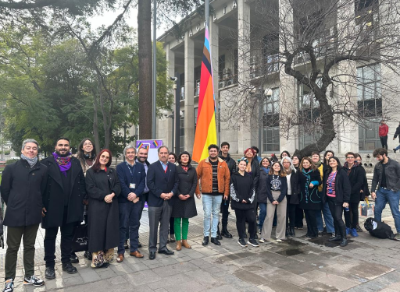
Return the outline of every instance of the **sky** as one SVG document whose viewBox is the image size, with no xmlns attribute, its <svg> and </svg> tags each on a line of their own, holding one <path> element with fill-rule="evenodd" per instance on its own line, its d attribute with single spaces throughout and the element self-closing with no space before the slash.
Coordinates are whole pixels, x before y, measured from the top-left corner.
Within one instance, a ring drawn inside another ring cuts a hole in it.
<svg viewBox="0 0 400 292">
<path fill-rule="evenodd" d="M 102 15 L 95 15 L 94 17 L 90 18 L 90 21 L 93 26 L 93 28 L 97 28 L 104 24 L 104 25 L 108 26 L 111 25 L 116 18 L 122 11 L 122 9 L 114 11 L 107 11 Z M 126 18 L 128 24 L 132 27 L 137 28 L 137 10 L 135 7 L 134 9 L 130 9 L 129 14 L 125 16 L 125 20 Z M 164 26 L 157 28 L 157 37 L 161 36 L 161 35 L 168 29 Z"/>
</svg>

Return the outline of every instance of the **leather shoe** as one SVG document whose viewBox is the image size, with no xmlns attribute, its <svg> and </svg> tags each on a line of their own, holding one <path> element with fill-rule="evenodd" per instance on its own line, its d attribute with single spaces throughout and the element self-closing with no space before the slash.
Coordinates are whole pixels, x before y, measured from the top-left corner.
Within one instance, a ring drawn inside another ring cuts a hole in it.
<svg viewBox="0 0 400 292">
<path fill-rule="evenodd" d="M 142 254 L 137 250 L 138 251 L 130 252 L 130 256 L 132 256 L 138 258 L 142 258 L 145 256 Z"/>
<path fill-rule="evenodd" d="M 232 238 L 233 237 L 232 234 L 231 235 L 227 229 L 223 229 L 222 233 L 221 234 L 223 237 L 228 238 Z"/>
<path fill-rule="evenodd" d="M 211 242 L 215 244 L 216 245 L 221 245 L 221 244 L 218 239 L 219 238 L 211 238 Z"/>
<path fill-rule="evenodd" d="M 117 258 L 117 262 L 119 263 L 123 262 L 124 258 L 124 254 L 118 254 Z"/>
<path fill-rule="evenodd" d="M 48 279 L 55 279 L 56 275 L 55 276 L 55 271 L 54 267 L 46 267 L 45 274 L 45 278 Z"/>
<path fill-rule="evenodd" d="M 70 263 L 63 263 L 62 266 L 63 271 L 65 271 L 70 274 L 74 274 L 78 272 L 77 271 L 76 267 L 75 267 Z"/>
<path fill-rule="evenodd" d="M 150 260 L 154 260 L 156 257 L 156 253 L 154 252 L 150 252 L 149 257 Z"/>
<path fill-rule="evenodd" d="M 187 240 L 182 240 L 182 246 L 183 246 L 188 249 L 191 249 L 191 247 L 188 243 Z"/>
<path fill-rule="evenodd" d="M 172 255 L 175 253 L 167 248 L 165 248 L 163 249 L 158 251 L 159 254 Z"/>
<path fill-rule="evenodd" d="M 176 243 L 176 250 L 179 251 L 182 249 L 182 242 L 179 240 L 177 240 Z"/>
<path fill-rule="evenodd" d="M 209 237 L 207 236 L 203 238 L 202 246 L 203 245 L 204 246 L 208 245 L 209 241 Z"/>
<path fill-rule="evenodd" d="M 330 241 L 332 242 L 333 241 L 342 241 L 342 237 L 338 235 L 339 236 L 332 237 L 327 240 Z"/>
</svg>

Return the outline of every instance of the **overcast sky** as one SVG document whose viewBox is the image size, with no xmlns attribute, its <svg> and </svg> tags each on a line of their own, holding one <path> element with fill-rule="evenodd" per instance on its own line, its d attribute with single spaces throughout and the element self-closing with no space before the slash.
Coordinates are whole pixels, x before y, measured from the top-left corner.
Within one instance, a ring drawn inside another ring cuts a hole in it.
<svg viewBox="0 0 400 292">
<path fill-rule="evenodd" d="M 97 28 L 104 24 L 104 25 L 108 26 L 111 25 L 116 18 L 122 11 L 122 9 L 119 10 L 103 12 L 105 13 L 102 15 L 97 15 L 91 18 L 91 22 L 93 26 L 93 28 Z M 137 28 L 137 9 L 136 8 L 132 9 L 131 9 L 128 15 L 125 15 L 125 18 L 128 24 L 132 27 Z M 166 30 L 166 26 L 164 26 L 157 29 L 157 37 L 161 36 Z"/>
</svg>

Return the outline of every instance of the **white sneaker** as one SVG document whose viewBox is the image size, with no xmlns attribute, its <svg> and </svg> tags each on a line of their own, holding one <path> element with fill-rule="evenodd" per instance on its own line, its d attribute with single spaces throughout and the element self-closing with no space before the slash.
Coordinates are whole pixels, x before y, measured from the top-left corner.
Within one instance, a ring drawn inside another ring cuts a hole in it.
<svg viewBox="0 0 400 292">
<path fill-rule="evenodd" d="M 265 239 L 264 238 L 260 238 L 259 241 L 260 243 L 264 243 L 265 241 Z"/>
<path fill-rule="evenodd" d="M 13 292 L 14 284 L 12 279 L 7 279 L 9 280 L 5 281 L 5 287 L 3 291 L 4 292 Z"/>
<path fill-rule="evenodd" d="M 276 242 L 282 242 L 282 240 L 280 239 L 276 239 Z"/>
<path fill-rule="evenodd" d="M 29 277 L 24 277 L 24 285 L 32 285 L 37 287 L 42 286 L 45 284 L 44 281 L 37 277 L 33 275 Z"/>
</svg>

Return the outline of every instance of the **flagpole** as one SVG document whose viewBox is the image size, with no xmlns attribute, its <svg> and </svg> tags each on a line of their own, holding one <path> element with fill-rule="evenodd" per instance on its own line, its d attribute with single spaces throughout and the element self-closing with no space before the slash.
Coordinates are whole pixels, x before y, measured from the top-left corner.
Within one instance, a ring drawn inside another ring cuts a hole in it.
<svg viewBox="0 0 400 292">
<path fill-rule="evenodd" d="M 209 25 L 209 0 L 205 0 L 205 22 L 207 29 Z"/>
</svg>

